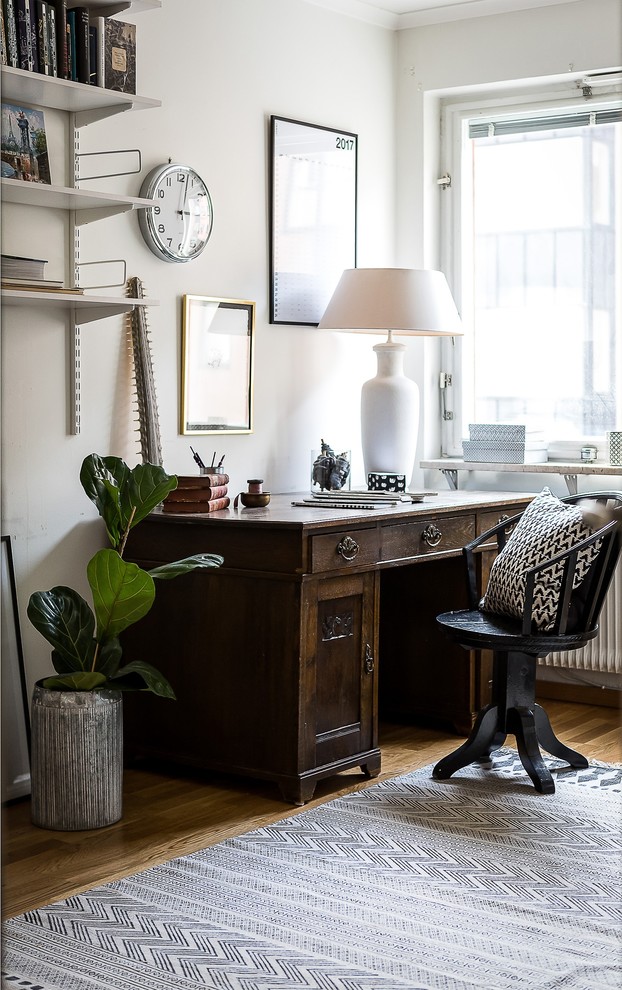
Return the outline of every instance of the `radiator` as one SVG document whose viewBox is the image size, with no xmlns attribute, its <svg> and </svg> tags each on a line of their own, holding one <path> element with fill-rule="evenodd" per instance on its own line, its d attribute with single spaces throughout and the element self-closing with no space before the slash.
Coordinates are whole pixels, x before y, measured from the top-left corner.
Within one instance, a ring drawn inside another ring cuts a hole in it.
<svg viewBox="0 0 622 990">
<path fill-rule="evenodd" d="M 598 635 L 585 646 L 578 650 L 553 653 L 539 662 L 545 666 L 560 667 L 572 670 L 577 670 L 616 674 L 622 673 L 622 562 L 617 567 L 600 615 Z"/>
</svg>

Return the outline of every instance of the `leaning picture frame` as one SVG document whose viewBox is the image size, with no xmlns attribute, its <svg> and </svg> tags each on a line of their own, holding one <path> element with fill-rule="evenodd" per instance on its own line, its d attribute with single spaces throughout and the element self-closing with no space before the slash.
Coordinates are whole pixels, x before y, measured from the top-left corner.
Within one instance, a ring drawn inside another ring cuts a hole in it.
<svg viewBox="0 0 622 990">
<path fill-rule="evenodd" d="M 317 326 L 343 270 L 356 267 L 357 213 L 357 170 L 358 136 L 350 132 L 272 115 L 270 119 L 270 323 Z"/>
<path fill-rule="evenodd" d="M 1 172 L 3 179 L 11 179 L 38 183 L 51 184 L 50 170 L 45 123 L 43 111 L 35 108 L 2 102 L 0 109 L 0 126 Z"/>
<path fill-rule="evenodd" d="M 253 301 L 184 294 L 182 302 L 182 371 L 180 431 L 182 435 L 251 433 L 253 429 L 253 371 L 255 316 L 255 305 Z"/>
<path fill-rule="evenodd" d="M 2 801 L 8 801 L 30 794 L 30 719 L 22 644 L 19 623 L 17 594 L 11 542 L 9 535 L 3 535 L 0 542 L 1 568 L 1 645 L 2 665 L 1 688 L 1 703 Z"/>
</svg>

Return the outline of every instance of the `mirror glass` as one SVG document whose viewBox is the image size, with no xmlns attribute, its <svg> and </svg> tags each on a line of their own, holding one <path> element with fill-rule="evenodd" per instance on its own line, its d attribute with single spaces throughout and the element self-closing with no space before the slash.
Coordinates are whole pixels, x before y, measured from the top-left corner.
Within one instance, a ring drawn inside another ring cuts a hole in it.
<svg viewBox="0 0 622 990">
<path fill-rule="evenodd" d="M 189 295 L 183 296 L 182 342 L 182 379 L 181 434 L 252 433 L 252 380 L 255 303 L 248 301 Z"/>
</svg>

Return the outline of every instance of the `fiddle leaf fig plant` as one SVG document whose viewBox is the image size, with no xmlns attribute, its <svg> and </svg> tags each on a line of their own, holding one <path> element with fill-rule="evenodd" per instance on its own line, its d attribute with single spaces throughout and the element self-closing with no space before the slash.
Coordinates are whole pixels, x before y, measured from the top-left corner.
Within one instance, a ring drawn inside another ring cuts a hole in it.
<svg viewBox="0 0 622 990">
<path fill-rule="evenodd" d="M 127 537 L 131 529 L 149 514 L 177 485 L 177 477 L 168 475 L 159 465 L 141 464 L 131 469 L 119 458 L 90 454 L 83 462 L 80 474 L 81 485 L 102 516 L 112 548 L 100 549 L 87 564 L 87 577 L 93 599 L 93 608 L 73 589 L 61 586 L 31 595 L 26 613 L 33 625 L 52 646 L 52 661 L 56 674 L 42 681 L 47 689 L 88 691 L 98 688 L 122 690 L 147 690 L 166 698 L 175 698 L 171 684 L 150 664 L 140 660 L 121 665 L 122 649 L 119 637 L 122 632 L 148 613 L 155 600 L 156 580 L 171 579 L 198 569 L 220 567 L 224 558 L 214 554 L 199 554 L 166 564 L 147 571 L 123 558 Z"/>
</svg>

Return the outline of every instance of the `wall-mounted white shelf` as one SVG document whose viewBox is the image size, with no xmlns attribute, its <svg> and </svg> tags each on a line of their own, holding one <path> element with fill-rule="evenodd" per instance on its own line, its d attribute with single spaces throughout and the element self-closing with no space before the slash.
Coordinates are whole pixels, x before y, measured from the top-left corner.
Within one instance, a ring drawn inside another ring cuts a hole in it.
<svg viewBox="0 0 622 990">
<path fill-rule="evenodd" d="M 17 289 L 2 289 L 1 296 L 3 306 L 32 307 L 42 307 L 47 310 L 54 309 L 69 311 L 73 313 L 76 324 L 82 324 L 124 314 L 136 308 L 160 305 L 157 300 L 138 299 L 127 297 L 116 297 L 101 295 L 91 295 L 60 291 L 56 292 L 32 291 Z"/>
<path fill-rule="evenodd" d="M 50 185 L 42 183 L 27 183 L 21 180 L 11 179 L 1 179 L 0 186 L 3 202 L 24 206 L 45 207 L 75 211 L 75 224 L 81 225 L 110 216 L 141 208 L 147 208 L 156 205 L 154 200 L 124 196 L 103 192 L 96 192 L 83 189 Z"/>
<path fill-rule="evenodd" d="M 622 476 L 622 466 L 614 466 L 602 463 L 566 462 L 555 462 L 510 464 L 466 461 L 455 458 L 443 458 L 432 460 L 424 460 L 419 463 L 421 468 L 440 470 L 444 475 L 450 488 L 454 490 L 458 488 L 458 471 L 477 472 L 552 474 L 563 476 L 565 480 L 570 494 L 578 494 L 577 479 L 579 475 L 600 476 Z"/>
<path fill-rule="evenodd" d="M 160 9 L 162 5 L 161 0 L 83 0 L 83 5 L 103 16 L 113 16 L 119 13 L 125 13 L 134 14 L 153 9 Z"/>
<path fill-rule="evenodd" d="M 3 101 L 62 111 L 68 114 L 72 145 L 69 150 L 73 163 L 72 185 L 68 187 L 3 178 L 0 187 L 3 201 L 25 207 L 46 207 L 66 211 L 73 237 L 70 253 L 73 285 L 79 265 L 79 226 L 121 213 L 155 206 L 155 202 L 149 199 L 92 191 L 79 186 L 79 128 L 123 112 L 159 108 L 161 101 L 23 70 L 3 65 L 1 71 Z M 124 314 L 143 307 L 157 305 L 157 301 L 66 291 L 44 291 L 6 286 L 1 292 L 2 305 L 8 309 L 34 307 L 42 311 L 63 311 L 68 314 L 69 323 L 71 366 L 71 433 L 80 433 L 80 325 Z M 125 12 L 132 14 L 162 7 L 161 0 L 84 0 L 84 6 L 102 16 L 108 17 Z"/>
<path fill-rule="evenodd" d="M 132 94 L 118 92 L 69 80 L 62 79 L 7 66 L 2 66 L 2 95 L 4 101 L 31 104 L 75 113 L 75 126 L 79 127 L 115 114 L 129 110 L 153 109 L 161 106 L 161 101 L 147 98 Z"/>
</svg>

